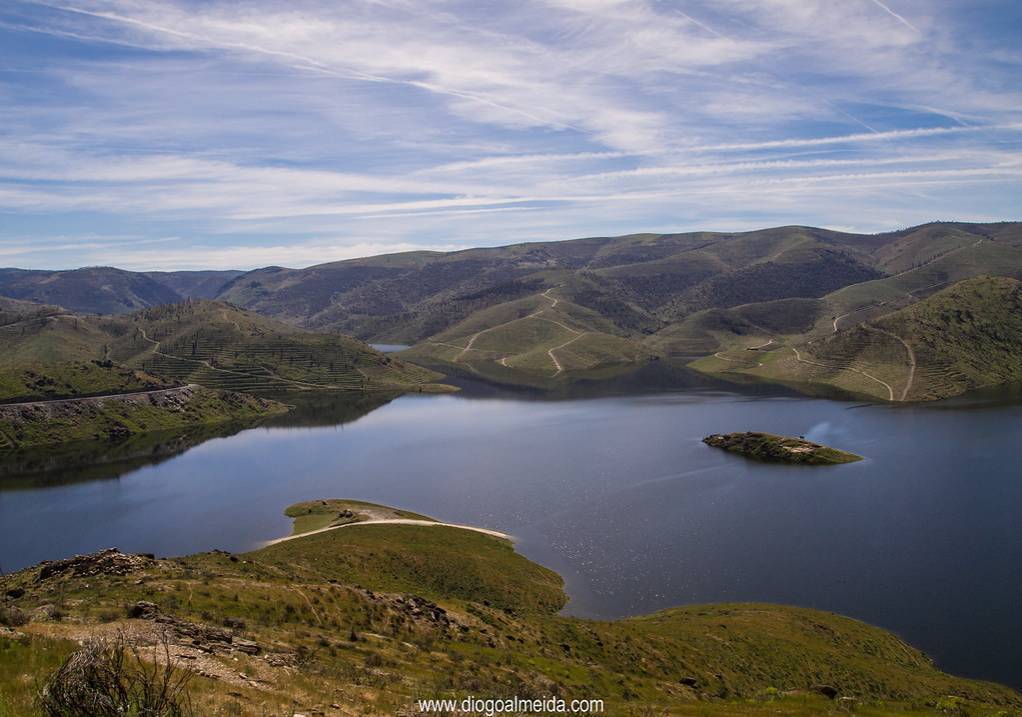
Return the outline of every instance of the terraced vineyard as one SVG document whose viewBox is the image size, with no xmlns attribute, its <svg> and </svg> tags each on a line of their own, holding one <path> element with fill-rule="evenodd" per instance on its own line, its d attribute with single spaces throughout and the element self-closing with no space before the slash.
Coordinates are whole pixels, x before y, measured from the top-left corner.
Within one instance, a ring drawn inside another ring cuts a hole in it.
<svg viewBox="0 0 1022 717">
<path fill-rule="evenodd" d="M 150 373 L 178 381 L 243 392 L 258 393 L 308 389 L 352 390 L 361 391 L 425 386 L 438 378 L 437 374 L 375 351 L 361 342 L 342 336 L 306 332 L 228 305 L 211 302 L 190 302 L 186 304 L 150 309 L 128 317 L 130 323 L 112 349 L 112 358 Z"/>
</svg>

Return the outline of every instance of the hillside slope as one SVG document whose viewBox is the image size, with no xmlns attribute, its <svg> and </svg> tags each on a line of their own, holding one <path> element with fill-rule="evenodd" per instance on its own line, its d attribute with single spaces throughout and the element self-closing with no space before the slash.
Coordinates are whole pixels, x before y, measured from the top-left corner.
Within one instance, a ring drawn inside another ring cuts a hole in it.
<svg viewBox="0 0 1022 717">
<path fill-rule="evenodd" d="M 439 378 L 438 374 L 376 351 L 360 341 L 340 335 L 312 333 L 221 302 L 190 301 L 185 303 L 149 308 L 126 317 L 100 321 L 109 333 L 116 336 L 110 345 L 110 356 L 116 362 L 175 380 L 248 392 L 290 389 L 377 390 L 421 389 Z"/>
<path fill-rule="evenodd" d="M 500 382 L 544 385 L 613 374 L 654 357 L 707 356 L 766 343 L 802 345 L 911 305 L 961 280 L 987 275 L 1022 279 L 1022 223 L 977 224 L 942 222 L 871 236 L 793 225 L 738 233 L 643 234 L 520 244 L 443 253 L 420 251 L 327 263 L 303 269 L 268 267 L 248 272 L 151 272 L 145 275 L 106 269 L 85 269 L 74 272 L 29 272 L 0 269 L 0 294 L 110 311 L 165 302 L 169 295 L 210 296 L 308 330 L 339 332 L 382 343 L 415 344 L 406 357 L 454 371 L 464 370 Z M 849 385 L 872 384 L 866 395 L 890 394 L 898 377 L 876 376 L 876 381 L 858 374 Z M 884 361 L 884 339 L 874 336 L 876 354 L 862 353 L 862 361 Z M 729 360 L 737 369 L 749 356 Z M 102 289 L 83 296 L 80 286 Z"/>
<path fill-rule="evenodd" d="M 736 347 L 694 365 L 707 371 L 740 373 L 797 384 L 811 383 L 829 385 L 845 391 L 889 401 L 933 400 L 953 396 L 974 389 L 1022 380 L 1022 283 L 1009 277 L 978 277 L 957 282 L 920 301 L 871 319 L 846 326 L 833 319 L 830 335 L 812 340 L 773 337 L 770 344 L 754 352 Z"/>
<path fill-rule="evenodd" d="M 143 274 L 107 267 L 91 267 L 66 271 L 32 271 L 17 269 L 0 269 L 0 295 L 17 299 L 58 305 L 75 312 L 112 314 L 125 313 L 149 306 L 180 301 L 181 297 L 172 289 Z"/>
<path fill-rule="evenodd" d="M 222 295 L 240 304 L 302 325 L 335 327 L 367 339 L 418 344 L 406 356 L 455 370 L 462 368 L 498 381 L 531 383 L 577 378 L 580 372 L 606 371 L 661 355 L 713 354 L 742 336 L 826 335 L 832 321 L 858 321 L 908 305 L 960 279 L 986 274 L 1022 277 L 1022 227 L 1010 223 L 1002 225 L 933 224 L 890 234 L 858 235 L 804 227 L 784 227 L 734 234 L 704 232 L 666 235 L 646 234 L 520 245 L 446 253 L 417 252 L 326 264 L 301 270 L 271 268 L 240 275 L 226 286 Z"/>
<path fill-rule="evenodd" d="M 556 614 L 566 600 L 559 575 L 523 558 L 504 540 L 459 528 L 398 524 L 357 524 L 305 535 L 239 556 L 217 551 L 167 560 L 109 551 L 46 563 L 5 577 L 0 615 L 16 629 L 0 633 L 0 706 L 10 714 L 38 715 L 34 694 L 84 638 L 101 635 L 135 648 L 143 660 L 168 653 L 178 668 L 193 674 L 186 687 L 196 714 L 264 715 L 275 714 L 412 715 L 417 699 L 474 696 L 605 700 L 603 713 L 618 715 L 812 715 L 854 712 L 868 715 L 1013 714 L 1022 709 L 1022 696 L 1006 687 L 944 675 L 921 653 L 887 632 L 851 619 L 813 610 L 762 604 L 696 605 L 618 621 L 581 620 Z M 353 510 L 395 513 L 392 509 L 358 502 Z M 309 503 L 290 512 L 298 521 L 307 520 Z M 323 511 L 344 505 L 323 500 Z"/>
</svg>

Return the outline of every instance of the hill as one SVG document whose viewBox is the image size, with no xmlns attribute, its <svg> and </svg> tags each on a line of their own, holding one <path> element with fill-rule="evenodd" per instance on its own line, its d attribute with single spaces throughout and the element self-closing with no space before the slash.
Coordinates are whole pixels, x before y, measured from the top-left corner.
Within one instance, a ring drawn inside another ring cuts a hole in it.
<svg viewBox="0 0 1022 717">
<path fill-rule="evenodd" d="M 102 668 L 113 666 L 126 685 L 143 684 L 138 668 L 173 662 L 181 689 L 169 693 L 183 702 L 187 692 L 194 714 L 417 715 L 416 699 L 467 697 L 601 699 L 606 715 L 812 715 L 848 712 L 870 715 L 1013 714 L 1022 708 L 1022 696 L 1006 687 L 944 675 L 923 654 L 883 630 L 834 614 L 777 605 L 733 604 L 691 606 L 618 621 L 581 620 L 556 614 L 565 601 L 560 576 L 519 556 L 507 541 L 460 528 L 397 524 L 358 524 L 301 536 L 239 556 L 218 551 L 170 559 L 108 551 L 43 564 L 4 577 L 0 618 L 13 627 L 0 633 L 0 714 L 38 715 L 37 686 L 45 683 L 51 704 L 84 701 L 101 683 Z M 358 503 L 355 510 L 401 514 L 382 506 Z M 310 514 L 295 506 L 297 520 Z M 123 662 L 110 658 L 127 650 Z"/>
<path fill-rule="evenodd" d="M 315 334 L 222 303 L 194 300 L 111 317 L 72 314 L 60 309 L 6 300 L 0 307 L 0 339 L 5 349 L 0 355 L 0 449 L 20 449 L 95 438 L 123 440 L 136 433 L 169 430 L 227 421 L 251 421 L 280 413 L 281 404 L 247 395 L 303 391 L 335 391 L 386 392 L 451 390 L 434 382 L 440 375 L 376 351 L 357 340 L 335 334 Z"/>
<path fill-rule="evenodd" d="M 55 304 L 77 313 L 114 314 L 131 312 L 143 308 L 180 301 L 190 298 L 213 299 L 229 281 L 243 272 L 233 271 L 132 272 L 109 267 L 90 267 L 64 271 L 0 269 L 0 296 L 32 302 Z"/>
<path fill-rule="evenodd" d="M 1009 277 L 978 277 L 960 281 L 908 306 L 853 324 L 832 320 L 832 332 L 823 338 L 794 340 L 775 338 L 755 353 L 743 348 L 722 352 L 695 365 L 711 372 L 735 372 L 797 384 L 812 383 L 827 385 L 850 392 L 889 401 L 932 400 L 957 395 L 970 390 L 1022 380 L 1022 283 Z"/>
<path fill-rule="evenodd" d="M 141 433 L 160 432 L 234 422 L 252 423 L 288 411 L 284 404 L 230 391 L 219 391 L 194 385 L 88 398 L 78 398 L 0 405 L 0 450 L 50 448 L 58 445 L 76 441 L 102 441 L 119 442 Z"/>
<path fill-rule="evenodd" d="M 496 381 L 542 385 L 616 370 L 658 356 L 713 354 L 742 337 L 824 336 L 835 317 L 840 323 L 870 318 L 908 305 L 960 279 L 986 274 L 1022 277 L 1022 225 L 1014 223 L 983 225 L 939 223 L 881 235 L 859 235 L 805 227 L 784 227 L 740 233 L 645 234 L 529 244 L 447 253 L 416 252 L 326 264 L 300 270 L 275 267 L 242 274 L 226 285 L 221 295 L 258 311 L 303 325 L 334 327 L 371 340 L 417 344 L 407 357 L 451 371 L 466 370 Z"/>
<path fill-rule="evenodd" d="M 219 294 L 224 285 L 244 272 L 233 270 L 227 270 L 217 271 L 207 270 L 205 271 L 188 271 L 166 272 L 155 271 L 145 272 L 145 276 L 174 291 L 180 299 L 196 298 L 201 299 L 213 299 Z"/>
<path fill-rule="evenodd" d="M 377 351 L 360 341 L 342 335 L 313 333 L 221 302 L 190 301 L 179 304 L 149 308 L 126 317 L 100 322 L 114 338 L 110 344 L 110 357 L 116 362 L 179 381 L 249 392 L 304 389 L 358 390 L 436 390 L 432 384 L 440 375 Z"/>
<path fill-rule="evenodd" d="M 632 235 L 517 244 L 452 252 L 410 252 L 327 263 L 303 269 L 269 267 L 247 272 L 153 272 L 137 276 L 156 294 L 136 290 L 118 299 L 113 308 L 160 303 L 161 292 L 215 298 L 308 330 L 341 332 L 369 341 L 415 345 L 406 357 L 447 371 L 472 373 L 493 381 L 544 386 L 617 374 L 653 358 L 709 356 L 766 342 L 797 345 L 824 339 L 835 330 L 871 321 L 920 301 L 959 281 L 985 275 L 1022 279 L 1022 223 L 983 224 L 940 222 L 883 234 L 865 235 L 792 225 L 739 233 L 707 232 Z M 0 271 L 0 295 L 51 301 L 76 308 L 86 300 L 66 287 L 92 274 L 119 270 L 84 269 L 77 272 Z M 882 397 L 891 381 L 879 375 L 877 382 L 857 374 L 852 391 Z M 122 272 L 103 284 L 114 297 L 127 280 Z M 718 361 L 737 367 L 747 356 Z"/>
<path fill-rule="evenodd" d="M 431 390 L 437 374 L 373 350 L 360 341 L 335 334 L 315 334 L 220 302 L 190 301 L 117 316 L 84 316 L 47 308 L 18 321 L 0 325 L 0 336 L 6 349 L 0 357 L 0 401 L 71 397 L 142 390 L 194 383 L 214 388 L 247 391 L 319 389 L 350 390 Z"/>
<path fill-rule="evenodd" d="M 112 314 L 129 312 L 149 306 L 180 301 L 181 297 L 175 291 L 143 274 L 107 267 L 91 267 L 65 271 L 33 271 L 17 269 L 0 269 L 0 295 L 21 300 L 58 305 L 77 312 Z"/>
</svg>

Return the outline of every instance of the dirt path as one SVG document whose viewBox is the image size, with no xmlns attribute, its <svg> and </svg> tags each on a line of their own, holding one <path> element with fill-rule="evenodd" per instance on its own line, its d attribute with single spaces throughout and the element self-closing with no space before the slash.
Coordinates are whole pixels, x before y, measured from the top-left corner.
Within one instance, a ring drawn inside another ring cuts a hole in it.
<svg viewBox="0 0 1022 717">
<path fill-rule="evenodd" d="M 713 357 L 729 362 L 741 364 L 743 366 L 747 368 L 751 368 L 752 366 L 750 362 L 746 360 L 735 359 L 724 356 L 719 352 L 713 354 Z M 757 362 L 755 366 L 761 366 L 764 364 L 761 362 Z"/>
<path fill-rule="evenodd" d="M 906 351 L 909 361 L 909 371 L 906 383 L 899 399 L 901 401 L 905 401 L 914 381 L 914 376 L 916 371 L 917 363 L 914 351 L 910 345 L 900 336 L 891 332 L 876 327 L 868 326 L 866 327 L 893 338 L 902 344 Z"/>
<path fill-rule="evenodd" d="M 774 343 L 774 341 L 771 337 L 767 342 L 755 346 L 747 347 L 748 350 L 758 350 L 766 347 Z"/>
<path fill-rule="evenodd" d="M 849 312 L 836 317 L 833 320 L 833 333 L 837 333 L 839 329 L 838 326 L 838 322 L 842 319 L 850 315 L 853 312 Z"/>
<path fill-rule="evenodd" d="M 97 402 L 110 399 L 119 399 L 132 398 L 170 393 L 187 389 L 195 390 L 202 386 L 193 383 L 182 386 L 160 389 L 156 389 L 104 395 L 55 399 L 38 400 L 14 403 L 6 403 L 0 404 L 0 409 L 7 407 L 19 407 L 76 402 Z"/>
<path fill-rule="evenodd" d="M 561 302 L 558 298 L 550 296 L 550 292 L 559 287 L 550 287 L 539 295 L 550 301 L 550 306 L 536 311 L 526 316 L 508 321 L 482 330 L 472 335 L 465 346 L 461 347 L 441 342 L 432 341 L 429 343 L 460 349 L 460 353 L 455 356 L 453 361 L 460 363 L 470 351 L 480 351 L 480 349 L 474 349 L 474 345 L 478 338 L 484 334 L 515 322 L 531 319 L 537 319 L 550 322 L 566 330 L 576 334 L 572 339 L 558 346 L 551 348 L 547 352 L 556 370 L 553 376 L 557 376 L 564 371 L 563 367 L 553 352 L 565 347 L 582 337 L 588 332 L 577 330 L 559 321 L 541 316 L 547 310 L 555 308 Z M 498 364 L 508 368 L 508 360 L 513 354 L 498 359 Z"/>
<path fill-rule="evenodd" d="M 552 348 L 547 351 L 548 355 L 554 363 L 556 370 L 553 376 L 559 375 L 564 369 L 554 354 L 554 352 L 571 344 L 586 335 L 587 332 L 580 332 L 578 335 L 566 342 L 558 346 Z"/>
<path fill-rule="evenodd" d="M 807 360 L 802 358 L 800 353 L 796 348 L 792 347 L 794 353 L 797 361 L 811 365 L 838 370 L 849 370 L 864 376 L 884 386 L 889 391 L 889 401 L 894 401 L 894 390 L 888 383 L 865 372 L 853 367 L 844 367 L 824 364 Z"/>
<path fill-rule="evenodd" d="M 550 287 L 541 294 L 544 297 L 552 301 L 550 308 L 555 308 L 559 302 L 559 298 L 549 296 L 549 292 L 553 290 L 553 289 L 558 287 Z"/>
<path fill-rule="evenodd" d="M 271 540 L 264 543 L 264 547 L 308 536 L 345 528 L 372 525 L 386 525 L 390 524 L 423 526 L 428 527 L 448 527 L 472 531 L 498 538 L 512 541 L 514 537 L 498 531 L 472 526 L 425 520 L 401 518 L 393 519 L 373 519 L 322 528 L 295 535 L 287 536 Z"/>
</svg>

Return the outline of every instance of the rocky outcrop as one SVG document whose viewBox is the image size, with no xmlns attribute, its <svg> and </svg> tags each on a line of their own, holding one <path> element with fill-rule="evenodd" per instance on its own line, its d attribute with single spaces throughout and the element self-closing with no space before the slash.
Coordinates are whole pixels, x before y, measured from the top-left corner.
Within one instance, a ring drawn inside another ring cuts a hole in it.
<svg viewBox="0 0 1022 717">
<path fill-rule="evenodd" d="M 128 616 L 132 618 L 151 621 L 166 627 L 173 642 L 209 653 L 228 653 L 236 651 L 251 655 L 259 655 L 262 651 L 261 646 L 256 642 L 240 638 L 230 629 L 186 621 L 164 612 L 154 603 L 147 601 L 138 601 L 128 609 Z"/>
<path fill-rule="evenodd" d="M 154 556 L 150 554 L 124 554 L 116 548 L 109 548 L 100 552 L 84 555 L 78 555 L 62 560 L 42 562 L 39 566 L 39 572 L 36 577 L 37 583 L 59 576 L 88 577 L 99 575 L 126 575 L 151 566 L 154 561 Z"/>
</svg>

